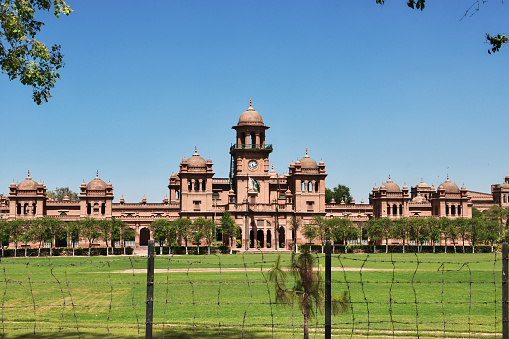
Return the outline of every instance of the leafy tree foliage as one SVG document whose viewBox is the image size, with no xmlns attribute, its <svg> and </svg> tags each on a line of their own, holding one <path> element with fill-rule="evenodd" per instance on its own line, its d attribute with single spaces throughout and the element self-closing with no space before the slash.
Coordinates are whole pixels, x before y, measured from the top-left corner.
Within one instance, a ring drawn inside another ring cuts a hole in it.
<svg viewBox="0 0 509 339">
<path fill-rule="evenodd" d="M 221 221 L 220 229 L 223 234 L 223 236 L 225 236 L 229 239 L 230 249 L 230 254 L 232 254 L 233 241 L 233 237 L 235 237 L 240 230 L 239 226 L 235 224 L 235 219 L 231 216 L 229 212 L 226 212 L 222 215 L 220 223 Z"/>
<path fill-rule="evenodd" d="M 47 194 L 50 198 L 56 201 L 63 201 L 63 200 L 66 195 L 68 196 L 70 201 L 79 201 L 78 193 L 74 192 L 69 189 L 69 187 L 58 187 L 53 191 L 48 191 Z"/>
<path fill-rule="evenodd" d="M 289 268 L 292 279 L 287 278 L 287 272 L 281 266 L 281 257 L 279 256 L 274 267 L 269 271 L 269 280 L 275 284 L 276 302 L 284 305 L 293 305 L 296 299 L 304 320 L 304 339 L 309 339 L 309 320 L 314 317 L 317 309 L 321 313 L 323 312 L 325 297 L 325 280 L 321 271 L 313 272 L 315 258 L 310 253 L 306 252 L 299 255 L 292 254 L 291 264 Z M 332 311 L 334 315 L 346 311 L 349 304 L 349 297 L 346 291 L 339 297 L 332 298 Z M 294 281 L 293 286 L 287 286 L 288 281 Z"/>
<path fill-rule="evenodd" d="M 331 190 L 331 189 L 326 188 L 325 193 L 325 201 L 327 204 L 331 203 L 331 202 L 334 197 L 335 202 L 339 204 L 342 200 L 343 201 L 347 204 L 351 203 L 352 199 L 349 187 L 339 184 L 338 185 Z"/>
<path fill-rule="evenodd" d="M 503 34 L 497 34 L 496 36 L 492 36 L 486 32 L 486 42 L 492 46 L 488 49 L 488 53 L 491 54 L 499 51 L 502 46 L 509 43 L 509 39 Z M 489 0 L 477 0 L 472 2 L 474 3 L 468 8 L 463 17 L 474 15 L 479 9 L 480 5 L 487 2 Z M 407 4 L 409 8 L 423 11 L 425 7 L 425 0 L 407 0 Z M 376 4 L 384 5 L 386 0 L 376 0 Z"/>
<path fill-rule="evenodd" d="M 43 43 L 35 39 L 44 24 L 36 19 L 36 14 L 41 11 L 52 11 L 57 18 L 62 14 L 69 15 L 73 10 L 62 0 L 3 0 L 0 4 L 0 67 L 3 73 L 7 74 L 10 80 L 18 79 L 24 85 L 31 86 L 33 90 L 33 99 L 38 105 L 47 101 L 51 96 L 50 92 L 60 75 L 57 71 L 64 66 L 63 56 L 60 52 L 61 46 L 55 45 L 49 48 Z"/>
<path fill-rule="evenodd" d="M 98 220 L 97 220 L 93 218 L 86 218 L 88 219 L 80 220 L 80 222 L 79 222 L 82 230 L 82 234 L 88 241 L 89 247 L 88 254 L 90 257 L 91 253 L 91 248 L 93 241 L 94 241 L 99 238 L 100 234 L 100 229 L 99 225 Z"/>
<path fill-rule="evenodd" d="M 188 242 L 191 237 L 193 233 L 192 224 L 191 220 L 188 218 L 180 218 L 178 219 L 177 219 L 173 222 L 176 228 L 179 238 L 184 240 L 185 244 L 186 256 L 188 253 Z"/>
</svg>

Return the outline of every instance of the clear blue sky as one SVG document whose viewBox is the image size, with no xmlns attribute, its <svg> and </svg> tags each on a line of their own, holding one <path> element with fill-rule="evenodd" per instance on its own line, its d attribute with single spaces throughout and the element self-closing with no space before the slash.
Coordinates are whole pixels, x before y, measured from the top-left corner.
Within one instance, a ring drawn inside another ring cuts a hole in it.
<svg viewBox="0 0 509 339">
<path fill-rule="evenodd" d="M 41 17 L 47 23 L 38 39 L 50 44 L 61 44 L 66 63 L 49 103 L 38 106 L 31 101 L 31 89 L 0 76 L 1 159 L 0 191 L 7 194 L 10 182 L 24 180 L 28 168 L 35 180 L 43 179 L 49 190 L 66 185 L 77 192 L 83 179 L 87 182 L 93 179 L 98 168 L 100 178 L 113 183 L 116 202 L 123 193 L 127 202 L 139 202 L 145 194 L 149 202 L 161 202 L 166 193 L 169 175 L 178 171 L 181 159 L 192 155 L 196 144 L 200 155 L 213 160 L 216 177 L 228 177 L 230 143 L 236 142 L 232 127 L 249 104 L 249 98 L 268 126 L 267 141 L 275 146 L 269 159 L 278 173 L 287 172 L 290 162 L 304 156 L 306 146 L 311 157 L 326 164 L 328 188 L 340 183 L 349 186 L 357 202 L 367 198 L 374 184 L 381 185 L 390 173 L 397 184 L 416 185 L 421 179 L 436 186 L 450 174 L 451 180 L 472 190 L 490 192 L 490 184 L 500 183 L 509 172 L 508 147 L 508 102 L 509 48 L 490 56 L 484 40 L 485 33 L 508 33 L 509 5 L 493 0 L 481 6 L 479 13 L 459 21 L 473 0 L 440 1 L 428 0 L 424 12 L 409 10 L 403 0 L 388 0 L 384 7 L 375 4 L 375 0 L 312 1 L 286 0 L 120 1 L 68 0 L 74 11 L 70 16 L 56 19 L 46 14 Z"/>
</svg>

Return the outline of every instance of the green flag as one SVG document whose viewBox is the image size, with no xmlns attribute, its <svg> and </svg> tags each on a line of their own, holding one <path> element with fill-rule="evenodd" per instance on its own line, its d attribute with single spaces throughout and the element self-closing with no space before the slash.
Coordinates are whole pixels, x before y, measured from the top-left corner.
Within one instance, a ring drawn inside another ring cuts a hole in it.
<svg viewBox="0 0 509 339">
<path fill-rule="evenodd" d="M 258 181 L 250 177 L 248 177 L 249 179 L 249 188 L 258 193 L 260 192 L 260 185 Z"/>
</svg>

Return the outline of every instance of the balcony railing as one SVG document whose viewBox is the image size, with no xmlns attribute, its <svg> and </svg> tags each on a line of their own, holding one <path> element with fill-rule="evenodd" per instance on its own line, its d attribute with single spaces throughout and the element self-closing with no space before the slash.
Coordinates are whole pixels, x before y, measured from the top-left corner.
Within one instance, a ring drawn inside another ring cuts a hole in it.
<svg viewBox="0 0 509 339">
<path fill-rule="evenodd" d="M 237 149 L 268 149 L 272 150 L 272 144 L 232 144 L 230 148 L 230 150 Z"/>
</svg>

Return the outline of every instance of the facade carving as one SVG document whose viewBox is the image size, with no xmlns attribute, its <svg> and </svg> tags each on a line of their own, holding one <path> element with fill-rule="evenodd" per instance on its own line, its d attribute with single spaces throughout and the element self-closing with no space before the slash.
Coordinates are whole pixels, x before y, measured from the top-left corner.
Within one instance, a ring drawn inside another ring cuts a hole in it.
<svg viewBox="0 0 509 339">
<path fill-rule="evenodd" d="M 293 236 L 290 225 L 293 218 L 301 218 L 302 224 L 311 223 L 315 215 L 331 218 L 348 218 L 356 222 L 365 222 L 372 218 L 428 217 L 471 218 L 473 206 L 482 211 L 493 205 L 504 207 L 509 206 L 509 174 L 502 184 L 492 184 L 490 193 L 468 191 L 464 185 L 460 188 L 448 178 L 435 189 L 422 181 L 409 189 L 406 184 L 401 188 L 389 178 L 380 187 L 374 186 L 369 196 L 369 203 L 351 203 L 337 202 L 325 203 L 325 165 L 323 161 L 317 162 L 308 155 L 307 148 L 303 157 L 289 165 L 288 174 L 279 174 L 270 168 L 269 157 L 273 149 L 271 144 L 265 142 L 269 127 L 265 125 L 261 116 L 251 105 L 240 115 L 237 125 L 232 127 L 236 134 L 235 141 L 230 148 L 230 175 L 226 178 L 214 178 L 212 159 L 206 160 L 200 156 L 197 147 L 188 159 L 182 159 L 178 173 L 171 174 L 168 187 L 169 195 L 160 203 L 147 203 L 145 195 L 140 203 L 126 203 L 123 196 L 114 204 L 113 185 L 102 180 L 97 172 L 96 177 L 87 184 L 84 180 L 79 189 L 79 201 L 70 201 L 66 196 L 61 202 L 48 198 L 46 184 L 31 179 L 29 171 L 27 178 L 19 183 L 12 182 L 9 187 L 9 196 L 0 196 L 0 213 L 2 219 L 33 218 L 48 216 L 67 221 L 74 221 L 90 217 L 101 219 L 114 217 L 122 220 L 136 230 L 135 246 L 145 246 L 151 236 L 148 228 L 152 221 L 161 218 L 172 220 L 182 217 L 187 217 L 193 220 L 199 217 L 220 219 L 223 212 L 229 212 L 242 229 L 242 248 L 253 247 L 257 241 L 264 248 L 274 248 L 276 241 L 279 248 L 291 247 Z M 305 242 L 300 230 L 297 236 L 299 242 Z"/>
</svg>

